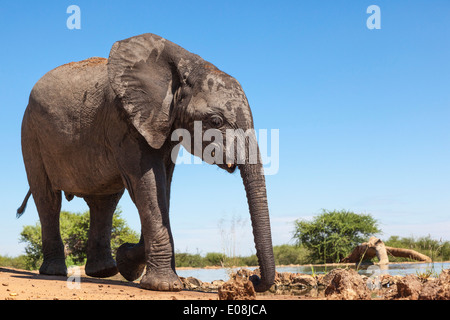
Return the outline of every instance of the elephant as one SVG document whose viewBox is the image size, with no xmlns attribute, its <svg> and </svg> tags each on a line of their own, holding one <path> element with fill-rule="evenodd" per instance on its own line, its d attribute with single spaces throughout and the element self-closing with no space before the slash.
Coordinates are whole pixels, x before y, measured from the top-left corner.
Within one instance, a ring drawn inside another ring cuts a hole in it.
<svg viewBox="0 0 450 320">
<path fill-rule="evenodd" d="M 31 193 L 35 202 L 42 228 L 43 262 L 38 272 L 48 275 L 67 275 L 63 245 L 59 228 L 62 192 L 69 201 L 75 196 L 85 199 L 90 211 L 90 224 L 87 247 L 86 274 L 93 277 L 108 277 L 119 273 L 132 282 L 141 276 L 140 286 L 145 289 L 161 291 L 180 291 L 182 284 L 175 271 L 174 245 L 169 219 L 170 190 L 175 163 L 170 155 L 178 142 L 171 138 L 174 130 L 182 129 L 194 134 L 195 123 L 201 122 L 202 134 L 209 129 L 217 130 L 225 137 L 226 129 L 239 129 L 246 130 L 254 128 L 253 118 L 246 95 L 238 81 L 199 56 L 157 35 L 147 33 L 115 42 L 110 51 L 108 59 L 96 57 L 62 65 L 46 73 L 32 88 L 22 122 L 21 136 L 22 152 L 30 190 L 17 214 L 22 214 Z M 244 161 L 240 163 L 220 161 L 213 164 L 230 173 L 239 169 L 246 192 L 261 277 L 254 276 L 251 280 L 257 292 L 267 291 L 274 282 L 275 270 L 265 178 L 259 148 L 257 148 L 257 162 Z M 121 244 L 113 259 L 110 244 L 113 212 L 126 189 L 138 211 L 141 224 L 140 242 L 136 244 Z M 219 156 L 213 152 L 214 159 L 230 159 L 224 146 Z M 200 147 L 204 151 L 206 146 L 203 141 Z"/>
</svg>

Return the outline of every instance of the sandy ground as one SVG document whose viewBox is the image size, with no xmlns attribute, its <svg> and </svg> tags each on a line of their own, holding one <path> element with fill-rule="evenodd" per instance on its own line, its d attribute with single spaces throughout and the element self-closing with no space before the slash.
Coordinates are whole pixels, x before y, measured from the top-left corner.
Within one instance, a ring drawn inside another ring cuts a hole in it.
<svg viewBox="0 0 450 320">
<path fill-rule="evenodd" d="M 112 278 L 102 279 L 93 278 L 86 276 L 81 270 L 80 277 L 66 277 L 41 275 L 36 271 L 29 271 L 2 267 L 0 270 L 0 300 L 218 300 L 218 293 L 211 293 L 183 290 L 179 292 L 159 292 L 140 289 L 138 282 L 129 282 L 120 279 L 120 275 Z M 299 297 L 278 295 L 257 295 L 257 300 L 286 300 L 297 299 Z M 73 281 L 75 279 L 79 279 L 79 282 Z"/>
</svg>

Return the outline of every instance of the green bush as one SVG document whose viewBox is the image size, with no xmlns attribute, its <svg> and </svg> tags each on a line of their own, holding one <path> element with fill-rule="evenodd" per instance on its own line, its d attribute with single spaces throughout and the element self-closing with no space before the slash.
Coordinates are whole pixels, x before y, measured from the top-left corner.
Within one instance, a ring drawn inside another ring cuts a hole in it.
<svg viewBox="0 0 450 320">
<path fill-rule="evenodd" d="M 377 221 L 368 214 L 357 214 L 346 210 L 336 211 L 331 211 L 323 210 L 322 214 L 315 217 L 312 221 L 298 220 L 295 221 L 295 230 L 294 237 L 298 245 L 302 245 L 309 250 L 309 258 L 312 263 L 327 263 L 338 262 L 349 253 L 354 247 L 367 240 L 370 236 L 381 232 L 377 226 Z"/>
<path fill-rule="evenodd" d="M 65 246 L 66 257 L 68 265 L 81 265 L 85 263 L 89 226 L 89 211 L 82 213 L 74 213 L 62 211 L 60 215 L 60 230 L 62 239 Z M 43 259 L 41 235 L 41 226 L 39 222 L 32 226 L 24 226 L 18 241 L 26 243 L 25 252 L 25 264 L 27 269 L 33 270 L 39 268 Z M 137 243 L 139 240 L 138 234 L 127 226 L 126 221 L 120 217 L 121 211 L 117 209 L 113 216 L 112 230 L 111 235 L 111 248 L 114 255 L 117 249 L 121 244 L 126 242 Z"/>
<path fill-rule="evenodd" d="M 225 254 L 213 252 L 212 252 L 205 254 L 205 261 L 206 265 L 211 266 L 222 266 L 226 258 Z"/>
<path fill-rule="evenodd" d="M 26 256 L 24 255 L 20 255 L 16 257 L 2 256 L 0 254 L 0 266 L 5 267 L 10 267 L 18 269 L 26 269 Z"/>
<path fill-rule="evenodd" d="M 208 253 L 203 257 L 199 254 L 182 253 L 178 252 L 175 255 L 175 259 L 176 267 L 183 267 L 202 268 L 207 266 L 211 266 L 224 267 L 228 268 L 236 266 L 258 266 L 258 261 L 256 255 L 253 255 L 245 257 L 237 256 L 233 257 L 229 257 L 224 254 L 214 252 Z"/>
<path fill-rule="evenodd" d="M 302 264 L 306 264 L 310 262 L 308 261 L 309 251 L 303 246 L 291 245 L 285 244 L 284 245 L 274 246 L 273 250 L 274 252 L 274 256 L 276 265 Z"/>
<path fill-rule="evenodd" d="M 242 266 L 258 266 L 258 260 L 256 255 L 252 255 L 250 256 L 244 257 L 240 257 L 240 263 L 237 265 Z"/>
<path fill-rule="evenodd" d="M 202 255 L 198 254 L 180 253 L 175 253 L 175 259 L 176 267 L 186 267 L 201 268 L 205 266 L 205 259 L 200 256 Z"/>
</svg>

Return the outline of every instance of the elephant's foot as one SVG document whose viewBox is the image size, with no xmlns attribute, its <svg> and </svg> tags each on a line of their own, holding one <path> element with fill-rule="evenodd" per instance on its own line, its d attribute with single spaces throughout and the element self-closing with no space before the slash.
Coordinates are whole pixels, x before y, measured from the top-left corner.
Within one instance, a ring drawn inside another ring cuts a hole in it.
<svg viewBox="0 0 450 320">
<path fill-rule="evenodd" d="M 141 277 L 144 271 L 145 267 L 144 247 L 142 244 L 138 244 L 124 243 L 118 249 L 116 255 L 117 267 L 120 273 L 125 279 L 129 281 L 133 281 Z"/>
<path fill-rule="evenodd" d="M 163 272 L 154 271 L 148 270 L 141 280 L 140 283 L 141 288 L 150 290 L 161 291 L 180 291 L 183 289 L 183 285 L 177 275 L 171 270 Z"/>
<path fill-rule="evenodd" d="M 50 275 L 67 276 L 67 268 L 65 263 L 65 259 L 51 259 L 53 260 L 45 259 L 39 270 L 39 273 L 45 275 Z"/>
<path fill-rule="evenodd" d="M 85 271 L 86 275 L 93 277 L 99 278 L 103 278 L 110 277 L 115 275 L 119 272 L 116 263 L 112 257 L 107 258 L 102 260 L 96 259 L 93 261 L 88 259 L 85 267 Z"/>
</svg>

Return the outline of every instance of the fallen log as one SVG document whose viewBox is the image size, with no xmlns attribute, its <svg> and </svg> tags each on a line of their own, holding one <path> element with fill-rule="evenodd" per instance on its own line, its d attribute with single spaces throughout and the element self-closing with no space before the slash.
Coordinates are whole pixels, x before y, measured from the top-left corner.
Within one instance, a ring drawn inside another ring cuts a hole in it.
<svg viewBox="0 0 450 320">
<path fill-rule="evenodd" d="M 409 258 L 418 261 L 429 262 L 433 261 L 427 256 L 416 251 L 409 249 L 397 248 L 385 246 L 382 240 L 375 237 L 371 237 L 368 242 L 363 243 L 355 248 L 349 255 L 341 260 L 341 262 L 356 263 L 360 262 L 364 260 L 372 260 L 375 256 L 379 259 L 379 264 L 389 264 L 388 254 L 395 257 L 400 257 Z"/>
<path fill-rule="evenodd" d="M 395 257 L 400 257 L 409 258 L 418 261 L 428 262 L 432 262 L 431 258 L 427 256 L 416 251 L 410 249 L 396 248 L 386 246 L 387 253 Z"/>
</svg>

